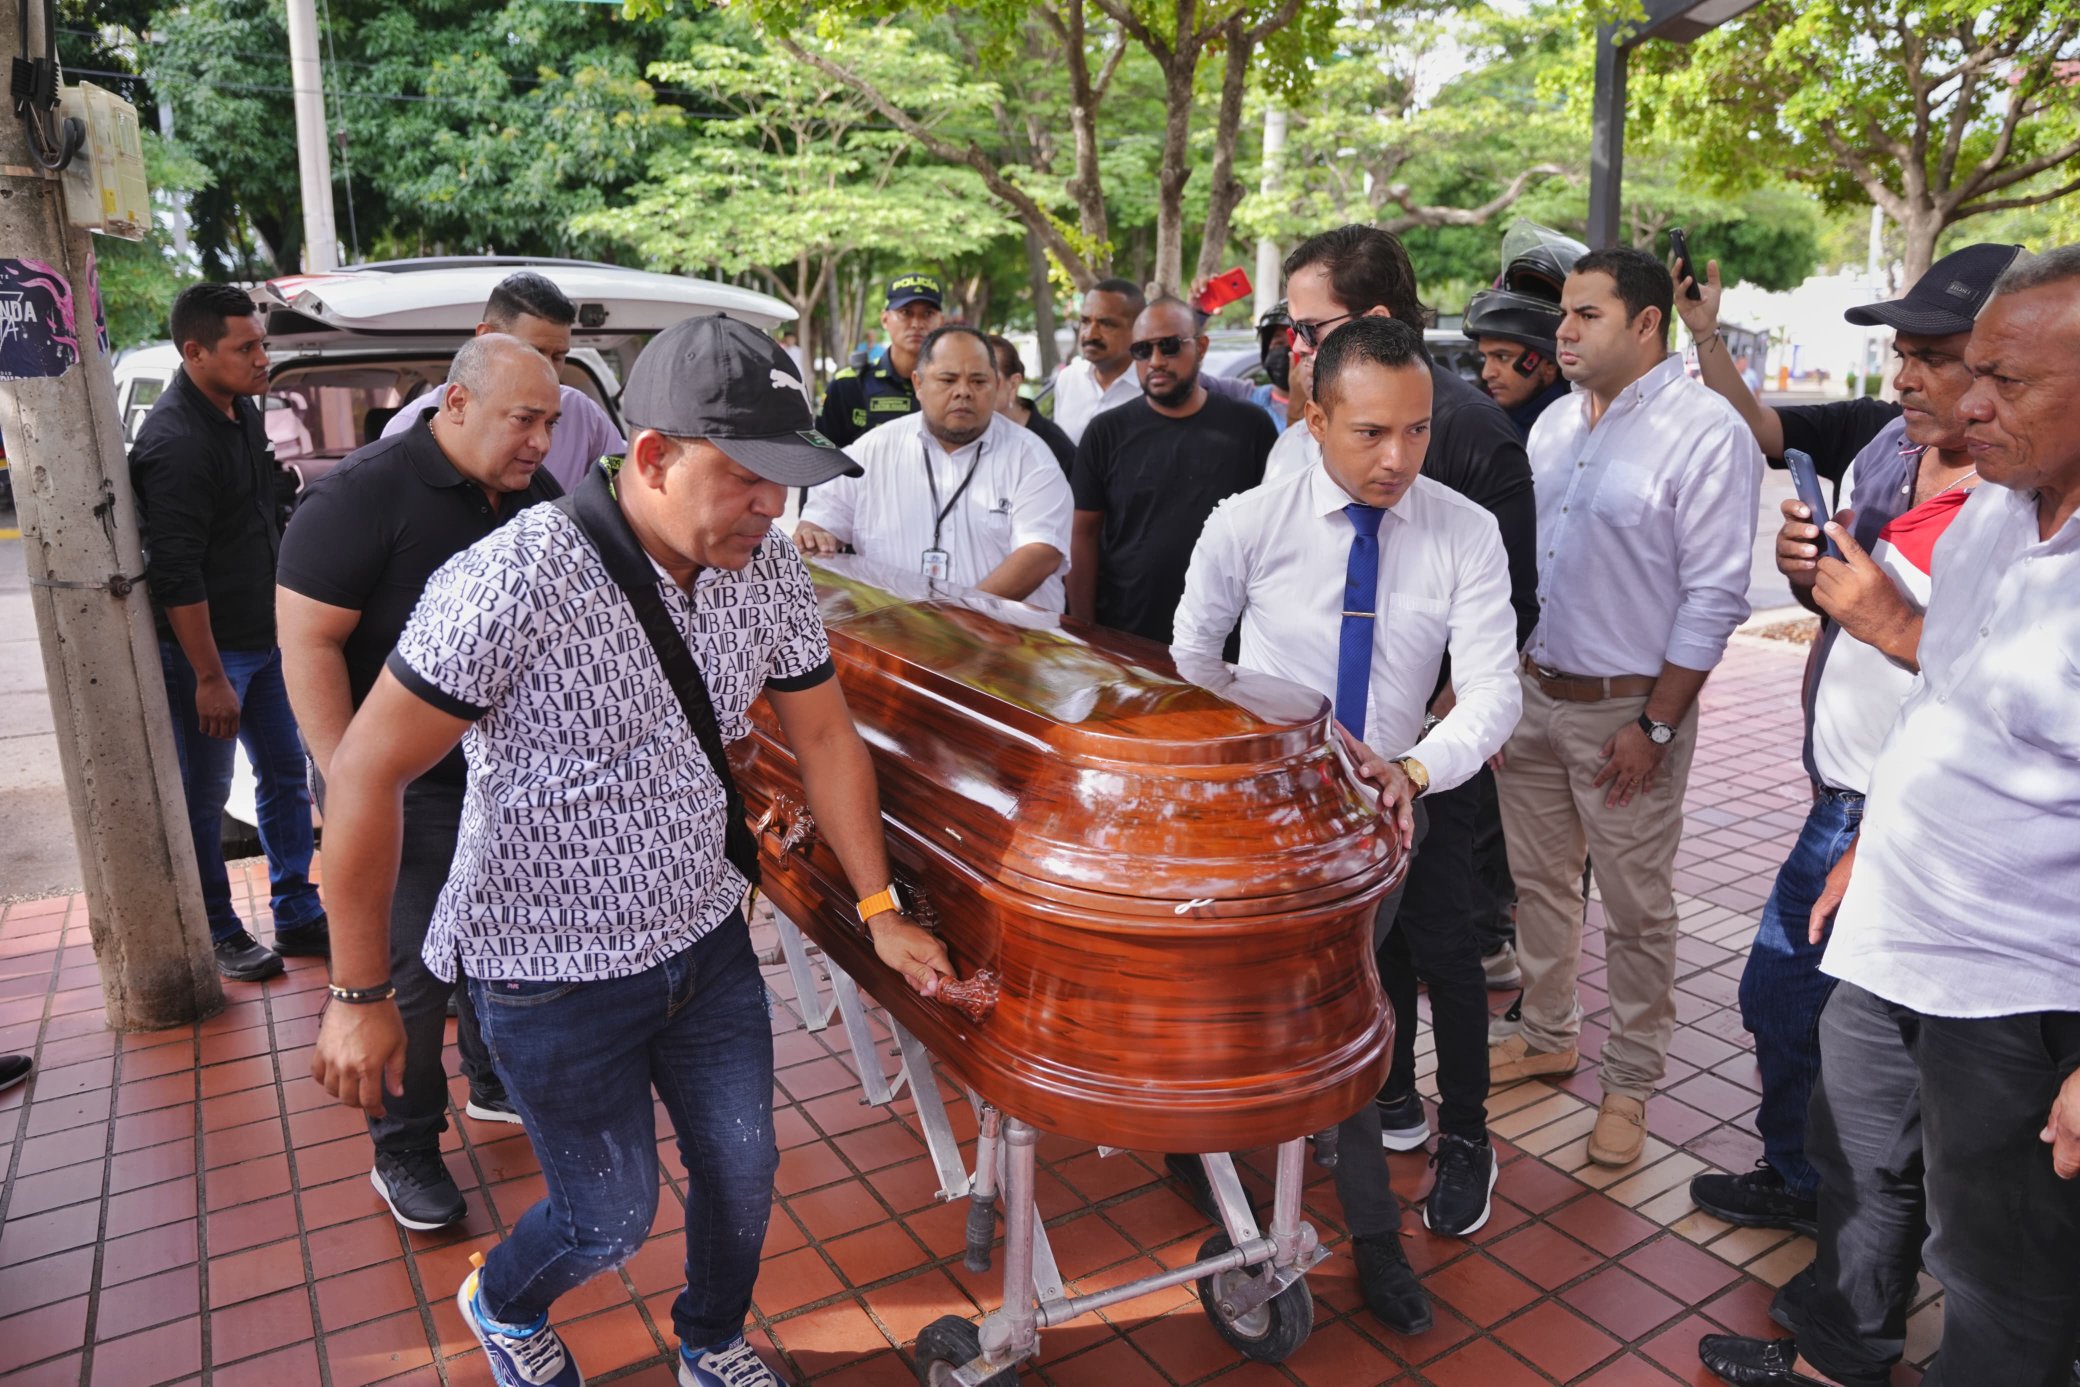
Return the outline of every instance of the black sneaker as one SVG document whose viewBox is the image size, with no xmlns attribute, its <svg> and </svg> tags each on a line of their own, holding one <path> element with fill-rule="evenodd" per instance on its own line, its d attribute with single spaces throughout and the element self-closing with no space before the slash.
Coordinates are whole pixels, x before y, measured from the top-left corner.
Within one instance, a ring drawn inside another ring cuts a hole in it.
<svg viewBox="0 0 2080 1387">
<path fill-rule="evenodd" d="M 233 935 L 214 941 L 213 948 L 217 970 L 226 979 L 237 981 L 259 981 L 279 975 L 285 971 L 280 957 L 273 951 L 260 944 L 242 929 Z"/>
<path fill-rule="evenodd" d="M 384 1199 L 397 1223 L 410 1230 L 423 1231 L 438 1229 L 461 1220 L 467 1211 L 465 1201 L 436 1149 L 393 1153 L 377 1150 L 370 1183 Z"/>
<path fill-rule="evenodd" d="M 1443 1236 L 1466 1237 L 1484 1226 L 1491 1214 L 1491 1198 L 1499 1173 L 1492 1145 L 1447 1133 L 1440 1140 L 1432 1163 L 1437 1173 L 1423 1210 L 1425 1227 Z"/>
<path fill-rule="evenodd" d="M 29 1056 L 22 1055 L 0 1055 L 0 1092 L 11 1088 L 27 1079 L 35 1066 Z"/>
<path fill-rule="evenodd" d="M 1781 1175 L 1765 1162 L 1758 1162 L 1755 1169 L 1740 1175 L 1709 1173 L 1694 1177 L 1689 1187 L 1693 1202 L 1701 1211 L 1738 1226 L 1786 1229 L 1814 1236 L 1817 1231 L 1817 1201 L 1789 1192 Z"/>
<path fill-rule="evenodd" d="M 322 915 L 318 920 L 307 926 L 288 929 L 277 928 L 274 933 L 273 948 L 275 953 L 283 957 L 329 957 L 330 947 L 328 922 Z"/>
<path fill-rule="evenodd" d="M 1390 1099 L 1383 1093 L 1375 1102 L 1379 1110 L 1382 1130 L 1382 1144 L 1386 1149 L 1403 1152 L 1420 1148 L 1429 1138 L 1430 1130 L 1422 1100 L 1418 1094 L 1412 1092 L 1397 1099 Z"/>
<path fill-rule="evenodd" d="M 468 1117 L 481 1121 L 523 1125 L 523 1120 L 502 1088 L 483 1088 L 471 1087 L 464 1111 Z"/>
<path fill-rule="evenodd" d="M 1397 1233 L 1354 1237 L 1352 1244 L 1362 1296 L 1368 1311 L 1396 1333 L 1412 1337 L 1428 1331 L 1433 1325 L 1433 1309 L 1406 1257 Z"/>
<path fill-rule="evenodd" d="M 1729 1335 L 1705 1335 L 1698 1342 L 1698 1356 L 1706 1368 L 1733 1387 L 1828 1387 L 1825 1382 L 1796 1372 L 1797 1348 L 1794 1338 L 1768 1339 Z"/>
</svg>

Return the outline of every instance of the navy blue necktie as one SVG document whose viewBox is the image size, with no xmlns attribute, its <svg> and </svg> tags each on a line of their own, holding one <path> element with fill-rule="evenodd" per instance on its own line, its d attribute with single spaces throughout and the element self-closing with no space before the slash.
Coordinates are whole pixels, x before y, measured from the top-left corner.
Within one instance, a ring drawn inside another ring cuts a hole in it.
<svg viewBox="0 0 2080 1387">
<path fill-rule="evenodd" d="M 1337 719 L 1355 738 L 1365 738 L 1379 576 L 1380 549 L 1378 534 L 1385 510 L 1353 502 L 1343 508 L 1355 531 L 1349 551 L 1342 614 L 1334 711 Z"/>
</svg>

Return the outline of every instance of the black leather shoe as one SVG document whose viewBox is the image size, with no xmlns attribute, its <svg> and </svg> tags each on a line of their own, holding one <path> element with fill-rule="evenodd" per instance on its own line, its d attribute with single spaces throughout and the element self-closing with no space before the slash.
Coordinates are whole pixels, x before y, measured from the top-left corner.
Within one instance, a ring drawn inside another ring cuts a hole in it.
<svg viewBox="0 0 2080 1387">
<path fill-rule="evenodd" d="M 1354 1237 L 1352 1246 L 1362 1296 L 1367 1309 L 1392 1331 L 1405 1336 L 1419 1335 L 1433 1327 L 1433 1309 L 1406 1257 L 1397 1233 Z"/>
<path fill-rule="evenodd" d="M 284 970 L 280 957 L 273 951 L 261 945 L 242 929 L 238 933 L 214 942 L 213 949 L 216 966 L 221 976 L 233 981 L 258 981 L 280 975 Z"/>
<path fill-rule="evenodd" d="M 329 957 L 330 947 L 328 921 L 322 916 L 311 925 L 290 929 L 276 928 L 273 943 L 274 952 L 283 957 Z"/>
<path fill-rule="evenodd" d="M 0 1055 L 0 1091 L 4 1091 L 22 1082 L 28 1078 L 33 1069 L 33 1061 L 26 1055 Z"/>
<path fill-rule="evenodd" d="M 467 1213 L 465 1200 L 445 1166 L 438 1149 L 391 1153 L 377 1150 L 370 1182 L 382 1197 L 399 1225 L 414 1231 L 430 1231 L 460 1221 Z"/>
<path fill-rule="evenodd" d="M 1794 1371 L 1797 1354 L 1796 1340 L 1788 1338 L 1770 1340 L 1730 1335 L 1707 1335 L 1700 1339 L 1698 1349 L 1700 1360 L 1705 1367 L 1733 1387 L 1829 1387 L 1826 1383 Z"/>
<path fill-rule="evenodd" d="M 1794 1194 L 1787 1188 L 1781 1175 L 1766 1163 L 1758 1162 L 1755 1169 L 1740 1175 L 1709 1173 L 1694 1177 L 1689 1188 L 1694 1204 L 1701 1210 L 1727 1222 L 1746 1227 L 1780 1228 L 1815 1236 L 1817 1229 L 1817 1201 Z"/>
</svg>

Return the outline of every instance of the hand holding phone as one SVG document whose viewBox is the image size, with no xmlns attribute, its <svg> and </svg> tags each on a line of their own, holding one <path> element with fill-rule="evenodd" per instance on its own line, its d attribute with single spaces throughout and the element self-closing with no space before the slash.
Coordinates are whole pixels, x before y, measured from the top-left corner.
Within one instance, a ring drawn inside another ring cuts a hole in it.
<svg viewBox="0 0 2080 1387">
<path fill-rule="evenodd" d="M 1209 315 L 1230 304 L 1249 296 L 1254 290 L 1246 271 L 1238 266 L 1207 281 L 1204 287 L 1192 297 L 1191 304 L 1201 312 Z"/>
<path fill-rule="evenodd" d="M 1843 557 L 1837 544 L 1826 535 L 1824 527 L 1832 517 L 1815 465 L 1808 454 L 1796 449 L 1787 449 L 1783 457 L 1791 474 L 1798 498 L 1809 509 L 1811 522 L 1822 529 L 1822 542 L 1827 555 L 1838 560 Z"/>
<path fill-rule="evenodd" d="M 1676 261 L 1674 276 L 1679 281 L 1686 277 L 1691 281 L 1684 295 L 1689 299 L 1696 302 L 1702 298 L 1699 282 L 1699 272 L 1688 250 L 1686 233 L 1683 228 L 1673 227 L 1668 232 L 1671 249 Z"/>
</svg>

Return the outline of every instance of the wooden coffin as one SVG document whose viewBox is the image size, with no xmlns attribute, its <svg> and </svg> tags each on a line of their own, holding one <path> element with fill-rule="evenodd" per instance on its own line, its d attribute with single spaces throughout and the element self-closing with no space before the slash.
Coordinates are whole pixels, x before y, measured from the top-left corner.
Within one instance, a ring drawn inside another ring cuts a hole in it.
<svg viewBox="0 0 2080 1387">
<path fill-rule="evenodd" d="M 1367 790 L 1330 745 L 1329 703 L 1313 691 L 1213 662 L 1185 679 L 1162 646 L 842 557 L 811 564 L 839 678 L 875 764 L 893 870 L 945 941 L 963 978 L 985 970 L 997 980 L 995 1005 L 968 1013 L 916 995 L 876 958 L 856 919 L 852 889 L 806 813 L 796 763 L 763 699 L 731 757 L 761 841 L 764 888 L 776 905 L 929 1048 L 951 1074 L 1002 1110 L 1049 1132 L 1103 1144 L 1173 1152 L 1238 1150 L 1333 1126 L 1375 1095 L 1388 1065 L 1392 1026 L 1370 949 L 1375 908 L 1405 865 Z"/>
</svg>

